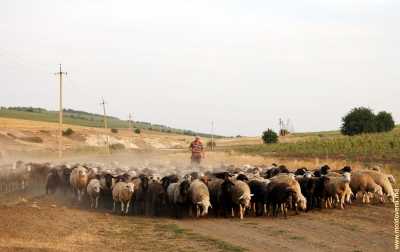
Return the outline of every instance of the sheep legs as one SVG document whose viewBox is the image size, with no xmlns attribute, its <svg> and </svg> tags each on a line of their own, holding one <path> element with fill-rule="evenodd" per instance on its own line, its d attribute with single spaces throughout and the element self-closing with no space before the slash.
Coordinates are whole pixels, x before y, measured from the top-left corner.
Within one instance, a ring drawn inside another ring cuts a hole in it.
<svg viewBox="0 0 400 252">
<path fill-rule="evenodd" d="M 130 201 L 128 201 L 126 205 L 125 214 L 126 216 L 128 214 L 130 203 Z"/>
</svg>

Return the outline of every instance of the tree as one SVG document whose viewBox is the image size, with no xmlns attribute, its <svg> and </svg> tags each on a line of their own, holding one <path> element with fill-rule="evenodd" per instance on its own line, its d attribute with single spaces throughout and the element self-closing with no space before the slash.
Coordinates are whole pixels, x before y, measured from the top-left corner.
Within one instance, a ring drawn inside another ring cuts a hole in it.
<svg viewBox="0 0 400 252">
<path fill-rule="evenodd" d="M 271 129 L 266 129 L 268 130 L 264 131 L 262 137 L 263 141 L 265 144 L 276 143 L 278 142 L 278 136 L 276 132 L 275 132 Z"/>
<path fill-rule="evenodd" d="M 376 132 L 377 127 L 376 126 L 376 117 L 371 109 L 363 107 L 359 107 L 353 109 L 346 115 L 342 119 L 343 123 L 341 129 L 342 134 L 350 136 L 365 133 L 371 133 Z"/>
<path fill-rule="evenodd" d="M 390 131 L 395 128 L 395 123 L 391 114 L 385 111 L 380 111 L 376 116 L 376 124 L 377 132 L 386 132 Z"/>
</svg>

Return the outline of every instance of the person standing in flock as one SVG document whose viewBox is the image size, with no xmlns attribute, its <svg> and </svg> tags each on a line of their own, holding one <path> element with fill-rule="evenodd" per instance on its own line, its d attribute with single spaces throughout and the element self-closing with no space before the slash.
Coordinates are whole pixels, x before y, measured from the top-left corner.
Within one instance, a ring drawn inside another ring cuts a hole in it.
<svg viewBox="0 0 400 252">
<path fill-rule="evenodd" d="M 191 158 L 191 163 L 195 165 L 199 165 L 201 162 L 202 158 L 205 158 L 205 155 L 202 140 L 201 142 L 200 137 L 196 136 L 194 141 L 190 143 L 190 149 L 192 153 Z"/>
</svg>

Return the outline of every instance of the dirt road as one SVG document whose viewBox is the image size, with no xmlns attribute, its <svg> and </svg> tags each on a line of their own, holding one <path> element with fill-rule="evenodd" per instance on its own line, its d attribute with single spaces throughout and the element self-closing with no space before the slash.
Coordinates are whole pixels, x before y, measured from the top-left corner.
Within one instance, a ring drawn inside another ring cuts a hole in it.
<svg viewBox="0 0 400 252">
<path fill-rule="evenodd" d="M 187 219 L 181 220 L 166 218 L 122 217 L 103 211 L 93 211 L 78 207 L 68 199 L 61 200 L 50 196 L 36 196 L 31 198 L 27 197 L 17 203 L 7 204 L 0 207 L 0 251 L 7 251 L 389 251 L 393 250 L 393 205 L 372 205 L 366 206 L 356 205 L 344 210 L 326 210 L 289 216 L 288 219 L 280 218 L 247 218 L 242 221 L 235 219 L 221 219 L 209 218 L 198 220 Z"/>
</svg>

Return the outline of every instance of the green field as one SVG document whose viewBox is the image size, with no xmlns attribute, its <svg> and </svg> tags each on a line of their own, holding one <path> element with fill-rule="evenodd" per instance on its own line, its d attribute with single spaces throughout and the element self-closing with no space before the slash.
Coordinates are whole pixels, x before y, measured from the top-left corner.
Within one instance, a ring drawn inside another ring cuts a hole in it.
<svg viewBox="0 0 400 252">
<path fill-rule="evenodd" d="M 313 133 L 306 133 L 294 134 L 289 137 L 296 137 L 296 141 L 287 143 L 267 144 L 240 146 L 234 147 L 237 151 L 249 154 L 254 154 L 268 156 L 273 155 L 287 157 L 312 158 L 325 158 L 367 161 L 400 161 L 400 127 L 398 126 L 393 131 L 386 133 L 365 134 L 354 136 L 343 136 L 338 131 Z"/>
<path fill-rule="evenodd" d="M 3 117 L 28 120 L 50 122 L 58 122 L 59 118 L 59 115 L 57 111 L 50 111 L 40 108 L 36 108 L 16 107 L 10 108 L 0 107 L 0 117 Z M 63 119 L 66 124 L 90 127 L 104 127 L 104 120 L 102 115 L 68 109 L 64 110 L 64 115 Z M 211 135 L 187 130 L 172 128 L 167 126 L 145 122 L 133 121 L 133 127 L 135 128 L 151 130 L 161 132 L 189 135 L 193 136 L 198 135 L 205 137 L 211 137 Z M 121 120 L 118 118 L 109 116 L 107 118 L 108 128 L 128 128 L 129 124 L 127 120 Z M 222 136 L 213 136 L 217 138 Z"/>
</svg>

